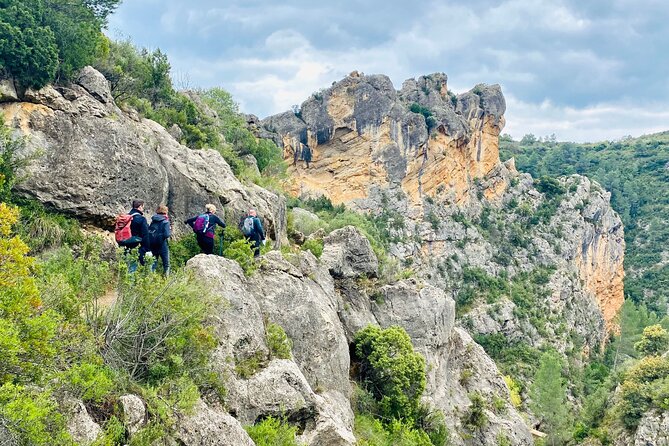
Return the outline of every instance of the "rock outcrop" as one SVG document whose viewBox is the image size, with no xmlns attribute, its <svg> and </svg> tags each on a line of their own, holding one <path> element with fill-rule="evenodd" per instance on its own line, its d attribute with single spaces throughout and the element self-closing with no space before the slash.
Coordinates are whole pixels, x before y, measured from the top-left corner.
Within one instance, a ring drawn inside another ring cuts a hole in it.
<svg viewBox="0 0 669 446">
<path fill-rule="evenodd" d="M 376 264 L 376 258 L 367 240 L 352 226 L 334 232 L 326 238 L 323 259 L 320 263 L 309 251 L 286 259 L 274 251 L 262 257 L 260 273 L 246 278 L 236 263 L 219 257 L 200 255 L 189 261 L 188 266 L 224 301 L 214 317 L 220 346 L 216 354 L 216 366 L 228 376 L 226 408 L 241 424 L 249 424 L 270 416 L 281 415 L 301 427 L 301 440 L 310 445 L 353 445 L 353 414 L 351 410 L 349 380 L 350 366 L 349 345 L 355 332 L 369 324 L 384 326 L 399 325 L 407 330 L 416 348 L 426 357 L 429 371 L 425 402 L 445 413 L 453 434 L 453 444 L 464 444 L 464 436 L 473 438 L 467 444 L 492 444 L 504 435 L 514 444 L 532 444 L 529 429 L 509 402 L 509 392 L 494 363 L 465 332 L 455 327 L 454 301 L 438 288 L 417 281 L 407 280 L 368 291 L 357 282 L 369 279 L 372 270 L 358 262 L 359 258 L 370 259 L 369 264 Z M 467 433 L 462 425 L 473 391 L 490 400 L 497 398 L 507 403 L 503 415 L 486 408 L 490 423 L 480 431 Z M 265 336 L 266 322 L 278 323 L 293 342 L 292 359 L 272 359 Z M 250 377 L 239 375 L 239 365 L 249 358 L 265 359 L 265 366 Z M 472 370 L 475 377 L 465 386 L 458 381 L 463 369 Z M 357 256 L 344 255 L 355 246 Z"/>
<path fill-rule="evenodd" d="M 247 208 L 256 207 L 265 221 L 268 232 L 275 240 L 285 240 L 285 201 L 275 194 L 254 185 L 244 185 L 238 181 L 221 155 L 216 150 L 191 150 L 180 144 L 161 126 L 155 122 L 121 110 L 114 104 L 107 81 L 98 71 L 88 67 L 83 69 L 76 82 L 66 87 L 45 87 L 38 91 L 28 89 L 19 102 L 0 102 L 0 110 L 5 122 L 27 137 L 27 153 L 36 156 L 28 169 L 26 180 L 16 187 L 18 192 L 38 200 L 51 209 L 75 216 L 78 220 L 104 228 L 112 228 L 115 215 L 128 210 L 131 200 L 137 198 L 145 200 L 147 210 L 152 210 L 159 204 L 167 204 L 173 221 L 178 223 L 202 210 L 204 205 L 210 202 L 227 211 L 231 221 L 236 221 Z M 175 233 L 186 231 L 185 225 L 174 224 Z"/>
<path fill-rule="evenodd" d="M 336 203 L 347 203 L 364 210 L 377 208 L 380 204 L 379 189 L 388 190 L 392 197 L 398 193 L 406 195 L 411 206 L 420 206 L 424 197 L 433 197 L 439 188 L 445 188 L 457 204 L 468 202 L 471 182 L 486 175 L 499 164 L 498 137 L 504 125 L 505 102 L 499 86 L 478 85 L 469 92 L 456 96 L 448 90 L 446 75 L 438 73 L 406 81 L 398 93 L 388 77 L 380 75 L 366 76 L 355 72 L 329 88 L 313 95 L 302 104 L 300 113 L 287 112 L 267 118 L 260 123 L 266 130 L 275 133 L 274 140 L 284 148 L 284 157 L 292 163 L 296 151 L 308 145 L 314 156 L 308 170 L 299 164 L 290 169 L 295 194 L 324 195 Z"/>
<path fill-rule="evenodd" d="M 545 308 L 555 315 L 566 314 L 569 330 L 585 337 L 587 349 L 602 344 L 607 331 L 615 330 L 613 320 L 623 301 L 623 275 L 624 240 L 621 220 L 609 205 L 609 195 L 584 177 L 561 180 L 567 189 L 559 203 L 536 189 L 531 177 L 517 173 L 513 161 L 500 163 L 498 136 L 504 124 L 505 101 L 499 86 L 480 85 L 458 96 L 448 91 L 446 75 L 436 74 L 408 80 L 398 92 L 386 76 L 353 74 L 305 100 L 299 114 L 288 112 L 266 118 L 261 124 L 284 149 L 286 160 L 306 145 L 313 151 L 313 161 L 308 169 L 298 163 L 291 168 L 295 194 L 326 196 L 335 202 L 375 214 L 391 215 L 395 222 L 390 249 L 392 254 L 440 288 L 455 292 L 462 286 L 460 273 L 467 268 L 481 268 L 493 276 L 503 272 L 511 276 L 542 266 L 555 269 L 550 281 Z M 476 305 L 469 320 L 477 333 L 524 333 L 532 345 L 542 345 L 542 336 L 513 315 L 514 305 L 509 295 L 492 309 Z M 480 222 L 492 213 L 496 215 L 495 228 L 482 228 Z M 557 349 L 569 348 L 567 340 L 555 342 Z"/>
</svg>

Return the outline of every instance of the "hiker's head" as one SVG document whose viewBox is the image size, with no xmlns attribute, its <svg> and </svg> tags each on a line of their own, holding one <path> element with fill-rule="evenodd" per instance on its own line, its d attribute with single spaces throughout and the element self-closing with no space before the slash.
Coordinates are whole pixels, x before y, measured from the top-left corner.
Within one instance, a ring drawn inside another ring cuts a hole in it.
<svg viewBox="0 0 669 446">
<path fill-rule="evenodd" d="M 140 210 L 143 210 L 144 205 L 144 201 L 142 200 L 133 200 L 132 204 L 132 208 Z"/>
<path fill-rule="evenodd" d="M 248 214 L 249 216 L 256 217 L 257 215 L 257 214 L 256 210 L 252 208 L 253 209 L 249 209 Z"/>
<path fill-rule="evenodd" d="M 158 206 L 156 210 L 156 214 L 160 214 L 167 215 L 168 213 L 168 208 L 166 205 L 162 205 L 162 204 Z"/>
<path fill-rule="evenodd" d="M 215 205 L 211 204 L 207 204 L 205 207 L 206 211 L 210 213 L 214 214 L 216 213 L 216 209 Z"/>
</svg>

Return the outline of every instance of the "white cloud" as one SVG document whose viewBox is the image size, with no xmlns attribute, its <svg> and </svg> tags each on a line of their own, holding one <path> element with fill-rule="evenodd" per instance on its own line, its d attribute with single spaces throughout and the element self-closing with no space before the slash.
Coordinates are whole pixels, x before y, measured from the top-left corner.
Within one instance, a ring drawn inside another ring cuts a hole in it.
<svg viewBox="0 0 669 446">
<path fill-rule="evenodd" d="M 507 94 L 506 99 L 507 105 L 506 120 L 507 124 L 504 133 L 510 133 L 516 140 L 529 133 L 539 136 L 556 135 L 558 140 L 581 142 L 591 142 L 615 139 L 630 135 L 635 136 L 668 130 L 669 112 L 665 104 L 659 103 L 641 105 L 623 102 L 617 103 L 603 103 L 581 108 L 558 106 L 547 99 L 538 105 L 521 101 Z"/>
</svg>

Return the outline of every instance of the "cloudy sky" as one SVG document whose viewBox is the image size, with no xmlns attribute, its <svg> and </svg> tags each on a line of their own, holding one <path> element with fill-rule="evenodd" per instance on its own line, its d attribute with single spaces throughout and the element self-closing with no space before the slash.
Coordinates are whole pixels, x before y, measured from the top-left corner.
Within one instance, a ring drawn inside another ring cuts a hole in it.
<svg viewBox="0 0 669 446">
<path fill-rule="evenodd" d="M 541 137 L 555 133 L 560 140 L 593 141 L 669 130 L 669 0 L 467 0 L 414 1 L 382 0 L 353 1 L 189 0 L 126 0 L 110 20 L 109 33 L 116 38 L 131 38 L 136 45 L 165 51 L 170 57 L 174 82 L 179 88 L 221 86 L 232 93 L 244 111 L 262 117 L 285 110 L 352 71 L 388 74 L 398 90 L 405 79 L 440 71 L 448 75 L 450 88 L 459 94 L 479 83 L 500 83 L 507 101 L 506 132 L 518 139 L 528 132 Z"/>
</svg>

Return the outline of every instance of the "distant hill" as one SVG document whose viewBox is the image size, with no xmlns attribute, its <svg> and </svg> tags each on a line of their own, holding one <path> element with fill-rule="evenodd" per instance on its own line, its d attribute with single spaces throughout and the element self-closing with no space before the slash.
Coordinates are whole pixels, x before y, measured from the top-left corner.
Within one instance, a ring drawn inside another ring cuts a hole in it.
<svg viewBox="0 0 669 446">
<path fill-rule="evenodd" d="M 502 159 L 514 157 L 519 170 L 529 172 L 536 178 L 545 175 L 554 176 L 576 173 L 585 175 L 597 181 L 607 190 L 611 192 L 611 204 L 624 221 L 627 246 L 625 260 L 626 279 L 625 286 L 627 296 L 637 302 L 646 304 L 650 309 L 666 314 L 669 295 L 669 189 L 669 131 L 635 138 L 587 144 L 538 140 L 531 135 L 527 135 L 519 142 L 506 137 L 500 138 L 500 154 Z"/>
</svg>

